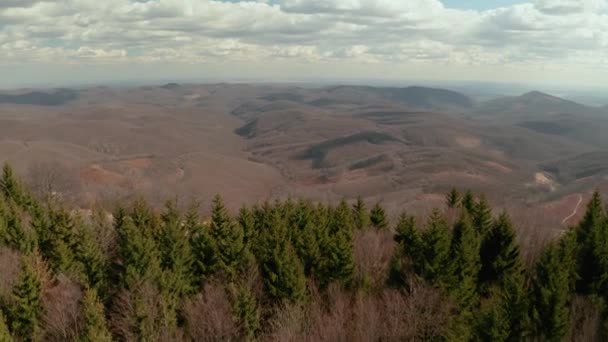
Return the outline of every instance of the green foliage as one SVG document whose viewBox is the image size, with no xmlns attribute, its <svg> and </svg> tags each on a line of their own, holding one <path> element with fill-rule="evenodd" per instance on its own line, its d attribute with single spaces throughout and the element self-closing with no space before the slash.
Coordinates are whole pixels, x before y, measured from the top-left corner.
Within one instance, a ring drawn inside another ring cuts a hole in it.
<svg viewBox="0 0 608 342">
<path fill-rule="evenodd" d="M 8 164 L 4 164 L 2 171 L 2 176 L 0 179 L 0 191 L 4 196 L 6 198 L 13 201 L 19 205 L 23 206 L 27 204 L 27 197 L 24 189 L 21 183 L 14 174 L 13 170 Z"/>
<path fill-rule="evenodd" d="M 214 271 L 233 279 L 247 266 L 251 258 L 250 253 L 245 243 L 243 229 L 240 225 L 231 218 L 220 196 L 216 196 L 213 201 L 210 231 L 211 242 L 213 256 L 210 258 L 215 262 Z"/>
<path fill-rule="evenodd" d="M 13 341 L 13 340 L 7 325 L 6 320 L 2 312 L 0 310 L 0 342 L 9 342 Z"/>
<path fill-rule="evenodd" d="M 565 251 L 561 244 L 555 243 L 546 248 L 543 252 L 536 266 L 532 289 L 532 318 L 535 323 L 536 333 L 540 336 L 549 341 L 561 341 L 568 334 L 570 317 L 569 306 L 571 281 L 568 269 L 563 266 L 571 261 L 568 260 L 571 256 Z"/>
<path fill-rule="evenodd" d="M 355 228 L 360 230 L 367 229 L 371 224 L 370 215 L 368 211 L 365 203 L 359 195 L 352 207 L 352 215 L 354 222 Z"/>
<path fill-rule="evenodd" d="M 446 196 L 446 201 L 447 207 L 452 209 L 456 208 L 460 205 L 461 201 L 461 196 L 457 189 L 456 188 L 452 188 L 452 189 Z"/>
<path fill-rule="evenodd" d="M 480 247 L 480 240 L 473 228 L 467 213 L 463 212 L 454 228 L 451 250 L 450 262 L 452 262 L 453 275 L 449 290 L 461 309 L 468 309 L 476 305 L 477 299 L 477 285 L 478 275 L 481 268 L 481 263 L 479 251 Z"/>
<path fill-rule="evenodd" d="M 450 255 L 451 241 L 451 233 L 445 218 L 439 211 L 435 210 L 429 218 L 426 230 L 422 233 L 420 251 L 420 261 L 414 260 L 415 264 L 415 268 L 421 276 L 431 284 L 438 287 L 443 288 L 447 287 L 452 274 L 451 269 Z"/>
<path fill-rule="evenodd" d="M 320 247 L 320 259 L 317 273 L 316 274 L 320 287 L 324 288 L 334 281 L 340 281 L 347 284 L 351 281 L 354 270 L 353 249 L 353 238 L 350 221 L 350 213 L 345 201 L 342 204 L 331 211 L 330 217 L 330 225 L 328 231 L 328 235 L 321 240 Z"/>
<path fill-rule="evenodd" d="M 578 290 L 584 293 L 593 293 L 602 295 L 608 299 L 608 224 L 602 201 L 598 192 L 595 192 L 587 207 L 585 215 L 576 230 L 577 239 L 580 250 L 578 254 L 578 268 L 580 278 L 578 282 Z"/>
<path fill-rule="evenodd" d="M 474 204 L 472 211 L 470 209 L 469 212 L 471 214 L 473 226 L 480 237 L 484 239 L 487 234 L 492 228 L 493 221 L 492 210 L 486 199 L 482 196 L 477 203 Z"/>
<path fill-rule="evenodd" d="M 515 238 L 515 232 L 513 228 L 508 214 L 502 213 L 493 224 L 490 230 L 483 240 L 481 250 L 481 254 L 482 268 L 480 274 L 480 282 L 483 287 L 496 282 L 502 283 L 506 277 L 513 275 L 521 275 L 523 271 L 523 264 L 520 253 L 520 250 Z"/>
<path fill-rule="evenodd" d="M 112 338 L 106 322 L 103 305 L 100 301 L 95 290 L 93 289 L 86 289 L 82 302 L 84 323 L 83 332 L 80 341 L 85 342 L 111 342 Z"/>
<path fill-rule="evenodd" d="M 264 231 L 260 241 L 261 245 L 259 259 L 263 278 L 266 290 L 270 297 L 276 301 L 288 300 L 289 301 L 296 301 L 304 295 L 305 285 L 305 279 L 304 268 L 295 251 L 288 236 L 288 229 L 285 221 L 278 211 L 273 211 L 270 229 Z"/>
<path fill-rule="evenodd" d="M 106 291 L 108 286 L 107 274 L 108 270 L 109 262 L 108 258 L 100 244 L 96 239 L 92 231 L 92 228 L 84 225 L 82 225 L 78 230 L 76 238 L 77 242 L 74 248 L 75 259 L 79 262 L 82 268 L 86 282 L 90 287 L 102 293 Z"/>
<path fill-rule="evenodd" d="M 188 227 L 181 219 L 181 215 L 174 202 L 168 202 L 164 213 L 162 214 L 161 221 L 159 241 L 160 259 L 161 267 L 164 273 L 164 277 L 165 287 L 178 297 L 182 297 L 192 291 L 192 269 L 193 257 L 190 244 L 188 238 L 190 234 Z"/>
<path fill-rule="evenodd" d="M 395 255 L 391 261 L 389 277 L 389 283 L 394 286 L 402 287 L 406 285 L 407 281 L 407 275 L 413 272 L 421 272 L 420 263 L 422 261 L 421 252 L 422 239 L 419 232 L 416 227 L 415 217 L 407 215 L 405 212 L 400 215 L 395 229 L 396 233 L 394 239 L 397 244 Z"/>
<path fill-rule="evenodd" d="M 261 316 L 257 301 L 255 297 L 247 287 L 239 287 L 234 306 L 235 315 L 239 324 L 241 335 L 244 339 L 249 341 L 254 340 L 258 332 L 261 328 Z"/>
<path fill-rule="evenodd" d="M 24 341 L 32 341 L 37 340 L 40 328 L 40 322 L 43 314 L 42 297 L 41 299 L 42 284 L 36 262 L 37 256 L 30 256 L 22 259 L 19 279 L 13 289 L 12 299 L 9 309 L 9 319 L 11 330 L 15 336 Z"/>
<path fill-rule="evenodd" d="M 470 214 L 472 214 L 474 210 L 475 206 L 475 199 L 472 192 L 469 189 L 462 198 L 460 203 L 462 208 L 468 212 Z"/>
<path fill-rule="evenodd" d="M 378 201 L 372 208 L 370 212 L 370 220 L 373 227 L 378 230 L 383 230 L 388 228 L 388 222 L 386 217 L 386 213 L 384 209 Z"/>
<path fill-rule="evenodd" d="M 32 253 L 35 249 L 37 244 L 35 232 L 27 227 L 22 220 L 23 214 L 19 207 L 12 201 L 2 201 L 0 198 L 0 243 L 27 254 Z"/>
</svg>

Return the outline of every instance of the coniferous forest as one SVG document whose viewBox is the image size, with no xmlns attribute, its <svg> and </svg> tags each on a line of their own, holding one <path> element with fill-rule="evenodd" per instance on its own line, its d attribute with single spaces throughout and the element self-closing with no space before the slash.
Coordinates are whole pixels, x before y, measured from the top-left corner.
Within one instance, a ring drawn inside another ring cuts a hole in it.
<svg viewBox="0 0 608 342">
<path fill-rule="evenodd" d="M 600 341 L 608 339 L 608 219 L 600 195 L 596 193 L 588 204 L 586 214 L 580 223 L 533 251 L 522 251 L 509 213 L 494 211 L 483 197 L 454 190 L 446 195 L 446 207 L 436 209 L 423 221 L 405 212 L 396 220 L 389 220 L 381 202 L 371 205 L 361 200 L 329 204 L 292 199 L 242 207 L 237 213 L 228 212 L 220 196 L 214 197 L 210 216 L 199 215 L 203 208 L 193 205 L 183 210 L 176 201 L 168 201 L 162 210 L 151 207 L 142 200 L 116 205 L 112 213 L 100 210 L 84 215 L 50 197 L 45 199 L 33 197 L 9 166 L 3 168 L 0 184 L 0 341 L 425 341 Z"/>
</svg>

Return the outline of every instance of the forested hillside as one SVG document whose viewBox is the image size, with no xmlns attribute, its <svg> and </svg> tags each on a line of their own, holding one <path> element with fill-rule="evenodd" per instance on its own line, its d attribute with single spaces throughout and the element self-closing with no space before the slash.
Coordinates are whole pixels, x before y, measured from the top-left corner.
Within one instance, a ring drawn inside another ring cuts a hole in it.
<svg viewBox="0 0 608 342">
<path fill-rule="evenodd" d="M 160 211 L 139 200 L 127 205 L 117 203 L 112 215 L 104 211 L 83 212 L 64 206 L 50 194 L 44 198 L 34 197 L 6 165 L 0 180 L 0 341 L 200 341 L 211 340 L 342 341 L 436 341 L 605 340 L 608 287 L 608 220 L 599 193 L 594 195 L 581 222 L 555 240 L 537 245 L 536 250 L 521 250 L 508 213 L 494 212 L 483 196 L 453 191 L 446 196 L 446 207 L 436 209 L 425 221 L 416 220 L 412 213 L 403 213 L 396 222 L 389 222 L 381 204 L 367 204 L 362 201 L 325 204 L 296 199 L 263 203 L 232 213 L 227 210 L 220 196 L 215 197 L 208 219 L 195 204 L 182 211 L 182 204 L 172 200 Z"/>
</svg>

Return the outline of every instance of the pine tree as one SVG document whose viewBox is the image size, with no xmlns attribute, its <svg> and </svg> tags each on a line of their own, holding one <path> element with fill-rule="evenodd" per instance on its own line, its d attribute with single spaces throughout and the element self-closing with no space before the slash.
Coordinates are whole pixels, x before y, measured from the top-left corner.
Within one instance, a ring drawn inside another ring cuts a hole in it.
<svg viewBox="0 0 608 342">
<path fill-rule="evenodd" d="M 449 278 L 451 273 L 450 268 L 450 259 L 451 233 L 445 218 L 435 209 L 429 219 L 428 226 L 421 236 L 420 261 L 414 261 L 417 272 L 420 275 L 431 284 L 442 288 L 448 285 Z"/>
<path fill-rule="evenodd" d="M 257 239 L 258 232 L 256 226 L 255 217 L 252 211 L 248 207 L 243 206 L 239 211 L 238 220 L 240 226 L 243 231 L 243 241 L 245 245 L 249 247 L 251 243 Z"/>
<path fill-rule="evenodd" d="M 473 225 L 478 235 L 483 239 L 485 239 L 486 234 L 491 230 L 493 221 L 492 210 L 486 199 L 482 196 L 477 203 L 474 204 L 471 214 Z"/>
<path fill-rule="evenodd" d="M 352 207 L 352 216 L 354 220 L 354 224 L 356 229 L 363 230 L 361 229 L 366 229 L 370 226 L 371 222 L 370 220 L 370 216 L 365 203 L 362 198 L 358 196 L 356 201 Z"/>
<path fill-rule="evenodd" d="M 43 314 L 43 309 L 41 296 L 42 286 L 42 282 L 35 265 L 35 256 L 24 257 L 21 263 L 21 270 L 19 278 L 13 289 L 12 302 L 9 309 L 9 319 L 11 330 L 15 336 L 24 341 L 32 341 L 37 340 L 40 327 L 40 321 Z"/>
<path fill-rule="evenodd" d="M 90 227 L 82 225 L 79 229 L 77 235 L 77 241 L 74 251 L 76 260 L 82 265 L 83 271 L 87 284 L 92 288 L 101 293 L 104 293 L 107 289 L 107 276 L 109 261 L 98 241 L 96 240 Z"/>
<path fill-rule="evenodd" d="M 405 252 L 409 256 L 413 258 L 417 258 L 417 253 L 419 250 L 421 242 L 421 238 L 416 226 L 415 217 L 407 215 L 405 212 L 400 215 L 396 228 L 395 227 L 396 233 L 394 239 L 401 247 Z"/>
<path fill-rule="evenodd" d="M 174 202 L 167 202 L 166 209 L 161 218 L 162 223 L 161 226 L 159 242 L 161 267 L 166 274 L 165 279 L 170 281 L 165 288 L 169 289 L 180 298 L 191 291 L 191 286 L 193 282 L 191 271 L 193 259 L 189 238 L 188 228 L 181 219 L 181 215 Z"/>
<path fill-rule="evenodd" d="M 8 201 L 3 208 L 0 208 L 0 229 L 4 231 L 3 236 L 0 236 L 0 242 L 23 253 L 27 254 L 31 253 L 36 249 L 37 243 L 37 238 L 35 232 L 27 228 L 22 219 L 22 212 L 13 201 Z"/>
<path fill-rule="evenodd" d="M 7 325 L 6 320 L 3 313 L 0 310 L 0 342 L 12 342 L 13 340 Z"/>
<path fill-rule="evenodd" d="M 226 276 L 233 278 L 246 267 L 251 259 L 249 252 L 244 242 L 244 234 L 241 226 L 230 217 L 226 209 L 220 196 L 215 196 L 212 207 L 212 213 L 210 231 L 210 235 L 213 241 L 213 247 L 214 259 L 217 263 L 217 271 Z"/>
<path fill-rule="evenodd" d="M 499 217 L 493 224 L 491 229 L 485 237 L 482 243 L 481 254 L 482 268 L 480 274 L 480 283 L 483 285 L 488 285 L 495 282 L 501 283 L 505 277 L 515 274 L 521 274 L 523 271 L 523 264 L 520 253 L 520 250 L 515 238 L 515 232 L 513 228 L 509 217 L 507 213 L 502 213 Z"/>
<path fill-rule="evenodd" d="M 257 301 L 255 297 L 247 287 L 240 287 L 238 291 L 234 307 L 234 312 L 239 324 L 241 335 L 245 340 L 250 341 L 254 340 L 261 327 L 261 317 Z"/>
<path fill-rule="evenodd" d="M 190 242 L 193 258 L 194 285 L 199 287 L 202 286 L 202 281 L 215 272 L 217 268 L 218 263 L 216 259 L 217 255 L 214 251 L 214 244 L 209 232 L 208 227 L 196 221 L 187 219 L 187 222 L 190 222 L 192 234 Z"/>
<path fill-rule="evenodd" d="M 472 192 L 469 189 L 465 194 L 461 200 L 461 204 L 462 208 L 469 212 L 469 214 L 472 214 L 474 210 L 475 206 L 475 199 Z"/>
<path fill-rule="evenodd" d="M 389 284 L 398 287 L 404 287 L 407 283 L 407 275 L 411 272 L 415 270 L 419 273 L 420 269 L 422 242 L 420 234 L 416 227 L 415 218 L 403 212 L 400 216 L 395 229 L 396 233 L 394 239 L 397 244 L 395 252 L 391 261 L 389 272 Z"/>
<path fill-rule="evenodd" d="M 449 208 L 454 209 L 452 208 L 457 208 L 460 204 L 461 200 L 461 196 L 459 192 L 455 188 L 451 188 L 453 189 L 446 195 L 446 203 L 448 207 Z"/>
<path fill-rule="evenodd" d="M 9 164 L 5 163 L 2 170 L 2 176 L 0 179 L 0 192 L 8 199 L 12 200 L 20 206 L 26 205 L 25 200 L 25 193 L 21 183 L 14 174 L 12 169 Z"/>
<path fill-rule="evenodd" d="M 479 251 L 480 247 L 480 240 L 473 228 L 467 213 L 464 211 L 454 227 L 453 237 L 451 247 L 451 259 L 454 276 L 451 280 L 450 291 L 461 309 L 466 310 L 476 305 L 477 298 L 477 285 L 478 275 L 481 268 L 481 263 Z"/>
<path fill-rule="evenodd" d="M 84 342 L 112 342 L 112 337 L 108 328 L 107 325 L 104 313 L 104 306 L 100 301 L 95 290 L 91 289 L 86 289 L 82 302 L 84 321 L 84 326 L 82 335 L 80 340 Z"/>
<path fill-rule="evenodd" d="M 373 227 L 378 230 L 383 230 L 387 228 L 388 224 L 385 211 L 383 207 L 381 206 L 380 202 L 377 202 L 371 210 L 370 213 L 370 220 Z"/>
<path fill-rule="evenodd" d="M 121 272 L 120 273 L 121 286 L 130 289 L 143 280 L 158 280 L 160 273 L 160 261 L 158 247 L 154 240 L 146 235 L 134 223 L 130 217 L 123 220 L 121 225 L 117 227 L 118 241 L 118 251 L 120 259 Z"/>
<path fill-rule="evenodd" d="M 577 285 L 579 291 L 585 293 L 608 294 L 608 280 L 606 274 L 608 274 L 608 224 L 601 198 L 598 192 L 596 191 L 587 206 L 587 210 L 583 219 L 580 223 L 576 230 L 577 234 L 577 240 L 581 250 L 578 254 L 578 267 L 580 278 Z"/>
<path fill-rule="evenodd" d="M 536 266 L 532 292 L 532 301 L 533 305 L 532 318 L 536 325 L 535 329 L 538 336 L 549 341 L 560 341 L 564 339 L 569 330 L 570 314 L 569 310 L 570 288 L 571 281 L 569 273 L 563 264 L 569 262 L 561 249 L 559 244 L 555 243 L 546 248 L 543 252 Z"/>
<path fill-rule="evenodd" d="M 261 244 L 260 267 L 265 287 L 270 297 L 277 301 L 287 300 L 290 301 L 297 301 L 303 296 L 305 288 L 305 278 L 303 265 L 297 256 L 288 236 L 287 226 L 285 220 L 280 213 L 275 211 L 272 216 L 271 229 L 265 231 L 261 240 Z"/>
</svg>

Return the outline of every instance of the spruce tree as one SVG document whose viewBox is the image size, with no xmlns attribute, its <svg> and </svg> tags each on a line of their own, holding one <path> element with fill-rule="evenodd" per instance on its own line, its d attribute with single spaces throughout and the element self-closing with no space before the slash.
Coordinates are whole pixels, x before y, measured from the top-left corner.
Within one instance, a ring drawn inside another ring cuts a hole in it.
<svg viewBox="0 0 608 342">
<path fill-rule="evenodd" d="M 597 190 L 588 204 L 585 215 L 576 230 L 577 236 L 577 240 L 580 250 L 578 254 L 578 267 L 580 279 L 577 284 L 578 290 L 584 293 L 592 293 L 608 295 L 608 286 L 606 274 L 608 274 L 608 224 L 600 195 Z"/>
<path fill-rule="evenodd" d="M 11 335 L 5 318 L 4 315 L 0 309 L 0 342 L 12 342 L 13 340 Z"/>
<path fill-rule="evenodd" d="M 9 318 L 11 330 L 15 336 L 24 341 L 33 341 L 38 339 L 41 318 L 43 314 L 42 297 L 41 293 L 42 289 L 42 282 L 34 261 L 37 256 L 30 256 L 22 258 L 19 279 L 13 289 L 12 300 L 9 309 Z"/>
<path fill-rule="evenodd" d="M 452 208 L 457 208 L 460 204 L 461 200 L 461 196 L 457 189 L 456 188 L 452 188 L 452 189 L 446 196 L 446 203 L 448 207 L 449 208 L 454 209 Z"/>
<path fill-rule="evenodd" d="M 131 218 L 127 218 L 123 220 L 121 225 L 117 227 L 118 243 L 118 252 L 120 259 L 121 272 L 120 273 L 121 286 L 130 289 L 143 280 L 159 280 L 160 272 L 160 256 L 156 242 L 135 225 Z"/>
<path fill-rule="evenodd" d="M 82 306 L 84 322 L 83 332 L 80 340 L 83 342 L 111 342 L 112 338 L 106 322 L 104 311 L 104 307 L 94 289 L 87 289 L 82 300 Z"/>
<path fill-rule="evenodd" d="M 462 208 L 469 212 L 469 214 L 472 214 L 474 210 L 475 206 L 475 199 L 472 192 L 469 189 L 462 198 L 460 203 Z"/>
<path fill-rule="evenodd" d="M 13 170 L 8 163 L 5 163 L 2 170 L 2 176 L 0 179 L 0 192 L 8 199 L 13 201 L 21 206 L 25 206 L 28 203 L 25 203 L 25 193 L 23 187 L 21 183 L 14 174 Z"/>
<path fill-rule="evenodd" d="M 521 274 L 523 271 L 523 262 L 521 258 L 519 246 L 516 241 L 515 232 L 512 226 L 511 221 L 507 213 L 502 213 L 493 224 L 491 229 L 485 237 L 482 243 L 481 254 L 482 268 L 480 274 L 480 282 L 484 287 L 492 283 L 497 282 L 501 283 L 505 277 L 515 274 Z"/>
<path fill-rule="evenodd" d="M 239 210 L 238 219 L 238 223 L 243 231 L 243 241 L 245 245 L 249 247 L 251 243 L 257 239 L 258 232 L 257 230 L 255 218 L 253 211 L 244 206 Z"/>
<path fill-rule="evenodd" d="M 394 239 L 397 244 L 395 252 L 391 261 L 389 273 L 389 284 L 398 287 L 404 287 L 407 283 L 407 274 L 413 271 L 420 272 L 422 242 L 420 234 L 416 227 L 415 218 L 403 212 L 400 216 L 395 229 L 396 233 Z"/>
<path fill-rule="evenodd" d="M 242 227 L 230 217 L 220 196 L 216 196 L 213 200 L 210 233 L 213 243 L 213 251 L 214 255 L 213 259 L 217 262 L 217 271 L 226 276 L 233 278 L 246 267 L 251 259 L 249 252 L 244 242 L 244 236 Z"/>
<path fill-rule="evenodd" d="M 480 240 L 473 228 L 467 213 L 463 211 L 459 219 L 454 226 L 453 237 L 451 247 L 451 259 L 453 272 L 453 277 L 450 281 L 450 291 L 461 309 L 467 310 L 475 305 L 478 298 L 477 293 L 478 276 L 481 268 L 481 263 L 479 251 L 480 247 Z"/>
<path fill-rule="evenodd" d="M 358 196 L 355 202 L 352 207 L 352 215 L 354 222 L 355 228 L 361 230 L 366 229 L 371 225 L 370 216 L 365 203 L 361 197 L 362 196 Z"/>
<path fill-rule="evenodd" d="M 486 234 L 491 230 L 493 221 L 492 210 L 486 199 L 482 196 L 477 203 L 474 204 L 471 214 L 473 226 L 479 236 L 483 239 L 485 239 Z"/>
<path fill-rule="evenodd" d="M 104 293 L 107 289 L 108 282 L 107 277 L 109 262 L 108 257 L 106 256 L 102 247 L 93 235 L 91 227 L 83 225 L 78 230 L 77 237 L 77 241 L 74 252 L 76 260 L 82 265 L 84 275 L 86 279 L 86 283 L 92 288 L 101 293 Z"/>
<path fill-rule="evenodd" d="M 438 210 L 434 210 L 432 214 L 429 218 L 428 227 L 421 235 L 420 261 L 414 261 L 417 272 L 420 275 L 432 285 L 442 288 L 446 287 L 451 274 L 450 250 L 451 244 L 451 233 L 444 216 Z"/>
<path fill-rule="evenodd" d="M 532 291 L 532 319 L 535 324 L 536 334 L 545 340 L 552 341 L 562 341 L 568 333 L 569 329 L 570 315 L 569 309 L 570 291 L 570 276 L 568 270 L 564 267 L 564 263 L 568 263 L 567 256 L 563 252 L 559 244 L 554 243 L 545 248 L 536 266 Z"/>
<path fill-rule="evenodd" d="M 254 340 L 261 327 L 261 316 L 257 301 L 255 297 L 248 288 L 241 286 L 238 290 L 234 306 L 234 312 L 238 321 L 241 337 L 248 341 Z"/>
<path fill-rule="evenodd" d="M 261 240 L 260 268 L 266 291 L 273 300 L 278 301 L 288 300 L 293 302 L 298 300 L 304 295 L 305 285 L 305 278 L 303 265 L 297 256 L 289 238 L 285 220 L 278 211 L 274 211 L 272 215 L 271 227 L 263 233 Z"/>
<path fill-rule="evenodd" d="M 388 226 L 387 218 L 386 217 L 386 213 L 384 209 L 378 201 L 372 208 L 370 212 L 370 221 L 373 227 L 378 230 L 383 230 L 387 228 Z"/>
<path fill-rule="evenodd" d="M 165 273 L 165 279 L 170 281 L 166 287 L 176 294 L 180 298 L 191 291 L 191 286 L 193 282 L 191 273 L 193 258 L 188 236 L 189 236 L 188 228 L 181 219 L 181 215 L 174 202 L 167 202 L 165 211 L 162 215 L 159 243 L 161 267 Z"/>
</svg>

